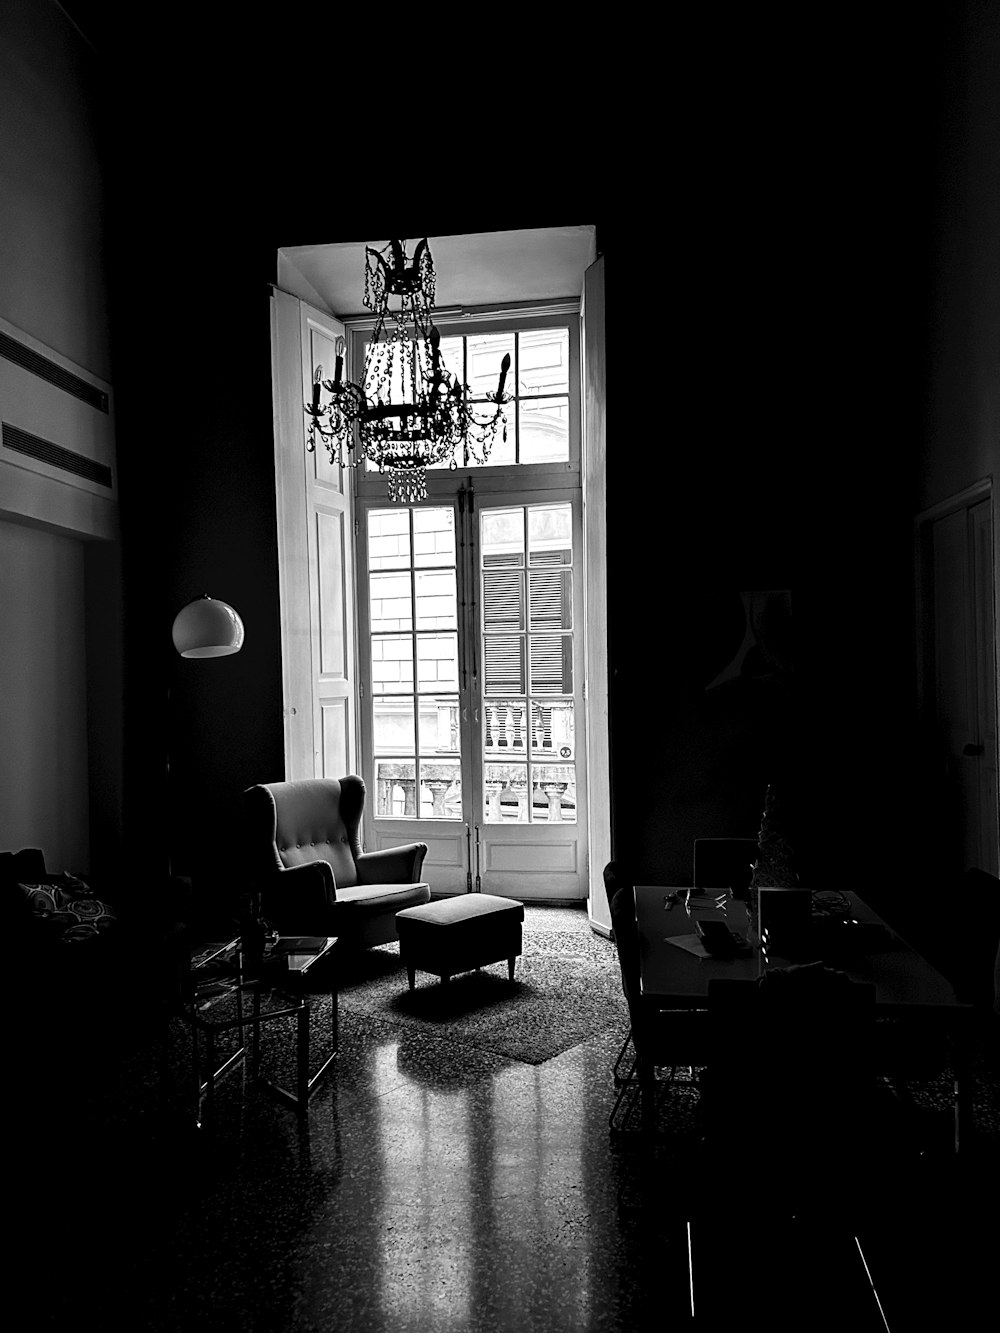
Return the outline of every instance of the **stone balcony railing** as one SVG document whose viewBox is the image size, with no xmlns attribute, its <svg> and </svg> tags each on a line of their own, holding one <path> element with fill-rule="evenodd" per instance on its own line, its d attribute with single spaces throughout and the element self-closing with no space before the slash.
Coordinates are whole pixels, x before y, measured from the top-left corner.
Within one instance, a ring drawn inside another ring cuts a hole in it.
<svg viewBox="0 0 1000 1333">
<path fill-rule="evenodd" d="M 485 773 L 486 823 L 529 823 L 529 798 L 535 823 L 575 822 L 576 815 L 574 793 L 566 797 L 571 785 L 566 779 L 566 765 L 542 765 L 534 767 L 535 782 L 530 794 L 526 777 L 523 781 L 512 780 L 509 773 L 491 773 L 492 764 L 487 763 Z M 421 766 L 421 800 L 419 813 L 417 806 L 417 787 L 412 764 L 404 761 L 396 763 L 380 761 L 376 786 L 376 814 L 381 817 L 461 819 L 460 801 L 448 799 L 457 794 L 453 765 L 444 766 L 424 761 Z"/>
<path fill-rule="evenodd" d="M 522 705 L 486 701 L 483 706 L 484 746 L 487 754 L 508 750 L 514 751 L 523 750 L 529 745 L 532 749 L 550 750 L 554 748 L 553 731 L 553 707 L 533 704 L 530 710 L 530 716 L 525 718 L 526 708 Z"/>
</svg>

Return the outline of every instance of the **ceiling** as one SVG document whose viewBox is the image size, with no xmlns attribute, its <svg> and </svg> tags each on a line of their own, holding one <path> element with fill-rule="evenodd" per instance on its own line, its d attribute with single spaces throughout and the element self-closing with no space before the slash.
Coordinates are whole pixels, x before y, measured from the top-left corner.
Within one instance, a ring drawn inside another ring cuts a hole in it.
<svg viewBox="0 0 1000 1333">
<path fill-rule="evenodd" d="M 427 237 L 436 273 L 435 310 L 532 303 L 581 297 L 584 271 L 596 258 L 596 229 L 592 225 Z M 365 254 L 367 246 L 380 251 L 389 239 L 285 248 L 278 251 L 278 287 L 343 319 L 369 314 L 363 303 Z M 418 238 L 408 239 L 407 256 L 411 257 Z"/>
</svg>

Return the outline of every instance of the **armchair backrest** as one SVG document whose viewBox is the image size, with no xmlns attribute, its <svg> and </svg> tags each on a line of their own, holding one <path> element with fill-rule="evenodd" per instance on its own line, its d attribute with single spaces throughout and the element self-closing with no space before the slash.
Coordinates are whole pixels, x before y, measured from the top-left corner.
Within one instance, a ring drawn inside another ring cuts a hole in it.
<svg viewBox="0 0 1000 1333">
<path fill-rule="evenodd" d="M 339 779 L 315 779 L 254 785 L 244 793 L 247 830 L 248 869 L 251 874 L 262 875 L 312 861 L 326 861 L 331 865 L 338 887 L 350 887 L 358 883 L 356 860 L 361 853 L 360 828 L 365 796 L 364 782 L 358 775 L 349 775 Z"/>
</svg>

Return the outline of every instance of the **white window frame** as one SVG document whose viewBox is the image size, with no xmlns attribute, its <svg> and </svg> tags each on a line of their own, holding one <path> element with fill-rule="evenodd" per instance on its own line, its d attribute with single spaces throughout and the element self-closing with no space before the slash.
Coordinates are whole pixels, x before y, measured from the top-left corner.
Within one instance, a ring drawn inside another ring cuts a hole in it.
<svg viewBox="0 0 1000 1333">
<path fill-rule="evenodd" d="M 427 473 L 428 502 L 436 496 L 453 495 L 462 478 L 471 481 L 477 493 L 580 488 L 582 476 L 582 417 L 580 383 L 581 326 L 579 302 L 557 302 L 545 307 L 513 307 L 506 311 L 465 311 L 459 319 L 441 316 L 434 319 L 442 338 L 566 327 L 569 332 L 569 456 L 568 461 L 432 470 Z M 347 321 L 348 339 L 348 374 L 356 381 L 363 365 L 365 345 L 374 326 L 373 319 Z M 360 500 L 369 501 L 386 495 L 386 479 L 375 470 L 360 465 L 353 469 L 355 495 Z"/>
</svg>

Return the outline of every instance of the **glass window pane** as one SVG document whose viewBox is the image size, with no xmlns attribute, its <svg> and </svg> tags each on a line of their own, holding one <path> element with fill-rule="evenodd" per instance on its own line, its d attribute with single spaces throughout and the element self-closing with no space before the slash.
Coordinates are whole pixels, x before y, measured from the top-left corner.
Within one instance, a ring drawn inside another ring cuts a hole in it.
<svg viewBox="0 0 1000 1333">
<path fill-rule="evenodd" d="M 531 754 L 534 759 L 555 758 L 566 760 L 573 759 L 575 752 L 575 725 L 574 704 L 572 700 L 562 699 L 543 703 L 536 700 L 532 702 L 529 731 L 531 743 Z"/>
<path fill-rule="evenodd" d="M 394 573 L 373 573 L 370 578 L 369 600 L 371 629 L 375 633 L 393 630 L 404 630 L 412 628 L 412 609 L 410 575 L 406 572 Z"/>
<path fill-rule="evenodd" d="M 569 393 L 569 332 L 567 328 L 557 329 L 522 331 L 519 336 L 518 357 L 518 394 L 522 395 Z"/>
<path fill-rule="evenodd" d="M 467 340 L 467 381 L 470 394 L 473 398 L 495 395 L 498 389 L 502 360 L 505 354 L 510 356 L 510 367 L 505 382 L 504 393 L 512 393 L 514 385 L 514 334 L 510 333 L 471 335 Z"/>
<path fill-rule="evenodd" d="M 460 760 L 444 759 L 431 762 L 421 761 L 420 805 L 422 818 L 462 820 L 462 789 Z"/>
<path fill-rule="evenodd" d="M 568 630 L 572 629 L 572 570 L 565 566 L 554 568 L 532 569 L 529 574 L 530 590 L 530 613 L 532 630 Z"/>
<path fill-rule="evenodd" d="M 442 634 L 419 634 L 416 639 L 418 683 L 418 692 L 430 692 L 458 689 L 458 668 L 457 633 Z"/>
<path fill-rule="evenodd" d="M 413 515 L 414 564 L 419 567 L 455 565 L 455 517 L 453 509 L 449 508 L 415 508 Z"/>
<path fill-rule="evenodd" d="M 532 505 L 528 511 L 528 524 L 530 559 L 531 565 L 572 564 L 572 513 L 570 504 Z"/>
<path fill-rule="evenodd" d="M 375 781 L 376 785 L 375 808 L 378 815 L 386 817 L 416 817 L 416 766 L 414 760 L 393 760 L 375 759 Z"/>
<path fill-rule="evenodd" d="M 523 635 L 484 635 L 484 695 L 493 696 L 525 693 L 525 643 Z"/>
<path fill-rule="evenodd" d="M 527 709 L 524 697 L 513 699 L 484 700 L 482 712 L 484 753 L 488 758 L 505 759 L 520 752 L 520 757 L 524 757 L 530 738 L 530 716 Z"/>
<path fill-rule="evenodd" d="M 530 691 L 532 695 L 573 694 L 572 636 L 549 634 L 530 634 L 531 678 Z"/>
<path fill-rule="evenodd" d="M 576 800 L 575 765 L 534 765 L 532 773 L 532 788 L 531 821 L 535 823 L 576 823 Z"/>
<path fill-rule="evenodd" d="M 505 823 L 528 823 L 530 806 L 527 766 L 522 764 L 487 763 L 484 767 L 484 800 L 485 822 L 490 824 Z"/>
<path fill-rule="evenodd" d="M 408 567 L 410 562 L 410 539 L 409 510 L 398 508 L 394 510 L 374 510 L 369 513 L 368 527 L 369 569 L 373 570 Z"/>
<path fill-rule="evenodd" d="M 415 574 L 416 624 L 417 629 L 457 628 L 457 602 L 456 575 L 454 569 L 442 570 L 420 571 Z"/>
<path fill-rule="evenodd" d="M 459 718 L 459 704 L 457 696 L 439 696 L 421 696 L 418 713 L 419 752 L 422 760 L 422 776 L 427 775 L 423 761 L 430 757 L 459 754 L 460 735 Z"/>
<path fill-rule="evenodd" d="M 569 457 L 569 412 L 567 399 L 546 399 L 536 403 L 522 400 L 519 405 L 519 462 L 524 463 L 533 463 L 566 461 Z"/>
<path fill-rule="evenodd" d="M 413 645 L 410 635 L 394 636 L 371 636 L 372 684 L 373 694 L 413 693 Z"/>
<path fill-rule="evenodd" d="M 486 566 L 511 565 L 519 566 L 524 564 L 524 510 L 520 508 L 485 511 L 481 516 L 482 565 Z"/>
<path fill-rule="evenodd" d="M 521 631 L 525 629 L 525 607 L 524 574 L 520 568 L 484 568 L 482 603 L 483 626 L 486 631 Z"/>
<path fill-rule="evenodd" d="M 379 755 L 412 755 L 415 750 L 414 704 L 413 697 L 396 699 L 386 698 L 376 698 L 373 702 L 374 740 L 374 754 Z"/>
<path fill-rule="evenodd" d="M 465 339 L 461 336 L 442 337 L 439 344 L 439 351 L 444 368 L 456 377 L 459 381 L 464 382 L 463 345 Z"/>
</svg>

